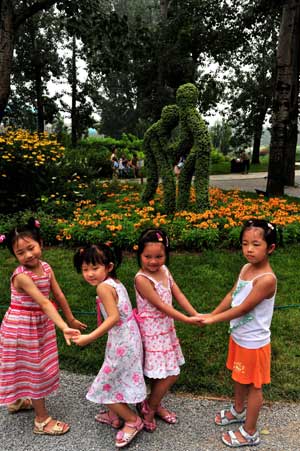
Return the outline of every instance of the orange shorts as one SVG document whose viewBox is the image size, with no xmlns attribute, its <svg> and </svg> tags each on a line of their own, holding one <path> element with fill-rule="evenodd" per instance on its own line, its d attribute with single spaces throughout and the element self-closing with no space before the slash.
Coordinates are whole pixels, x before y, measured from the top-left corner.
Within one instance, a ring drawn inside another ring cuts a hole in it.
<svg viewBox="0 0 300 451">
<path fill-rule="evenodd" d="M 264 384 L 269 384 L 270 382 L 271 347 L 270 343 L 258 349 L 249 349 L 239 346 L 230 336 L 228 353 L 226 365 L 228 369 L 232 371 L 232 379 L 241 384 L 253 384 L 255 388 L 260 388 Z"/>
</svg>

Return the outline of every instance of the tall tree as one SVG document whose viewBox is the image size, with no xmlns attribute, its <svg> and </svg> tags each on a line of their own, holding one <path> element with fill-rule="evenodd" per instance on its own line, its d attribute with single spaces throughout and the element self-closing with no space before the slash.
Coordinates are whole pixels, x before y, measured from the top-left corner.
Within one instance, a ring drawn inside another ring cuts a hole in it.
<svg viewBox="0 0 300 451">
<path fill-rule="evenodd" d="M 15 40 L 20 27 L 27 19 L 33 16 L 40 11 L 48 9 L 55 4 L 58 0 L 39 0 L 30 2 L 30 4 L 25 0 L 1 0 L 0 5 L 0 121 L 1 121 L 7 104 L 10 92 L 10 82 L 13 58 L 13 53 L 15 44 Z"/>
<path fill-rule="evenodd" d="M 22 98 L 26 94 L 31 106 L 37 117 L 37 128 L 39 132 L 43 132 L 45 121 L 52 122 L 51 115 L 57 113 L 58 107 L 55 108 L 55 101 L 49 95 L 47 88 L 47 84 L 53 77 L 58 78 L 63 74 L 62 59 L 57 52 L 57 42 L 62 39 L 60 30 L 58 26 L 58 18 L 53 14 L 47 14 L 41 12 L 30 18 L 21 26 L 21 31 L 16 40 L 15 51 L 15 55 L 12 72 L 13 90 L 16 93 L 12 100 L 17 97 Z"/>
<path fill-rule="evenodd" d="M 272 195 L 284 195 L 284 185 L 294 185 L 294 179 L 295 157 L 297 137 L 298 103 L 300 60 L 300 0 L 286 0 L 283 6 L 279 40 L 277 52 L 277 73 L 275 91 L 273 103 L 271 138 L 269 168 L 268 176 L 267 191 Z"/>
</svg>

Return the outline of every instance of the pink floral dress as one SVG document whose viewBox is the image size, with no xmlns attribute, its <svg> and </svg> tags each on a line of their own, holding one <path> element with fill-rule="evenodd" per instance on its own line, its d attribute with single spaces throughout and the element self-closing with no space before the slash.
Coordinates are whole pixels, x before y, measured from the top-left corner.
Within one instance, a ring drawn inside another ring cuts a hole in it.
<svg viewBox="0 0 300 451">
<path fill-rule="evenodd" d="M 150 378 L 161 379 L 174 375 L 180 374 L 180 366 L 185 363 L 181 348 L 177 336 L 173 319 L 162 312 L 152 305 L 148 300 L 143 298 L 136 289 L 136 295 L 139 318 L 139 323 L 144 350 L 144 375 Z M 171 289 L 173 282 L 172 276 L 166 266 L 162 267 L 167 274 L 168 284 L 167 288 L 162 282 L 158 282 L 154 279 L 140 270 L 135 277 L 145 277 L 152 282 L 157 293 L 162 301 L 168 305 L 172 305 L 172 294 Z"/>
<path fill-rule="evenodd" d="M 118 308 L 120 316 L 120 321 L 109 330 L 103 365 L 91 386 L 86 396 L 88 400 L 101 404 L 126 403 L 133 404 L 143 401 L 146 397 L 146 387 L 143 374 L 143 349 L 139 330 L 127 291 L 123 284 L 108 277 L 103 283 L 110 285 L 116 290 L 118 297 Z M 99 298 L 96 298 L 101 310 L 103 318 L 107 317 L 104 307 Z"/>
</svg>

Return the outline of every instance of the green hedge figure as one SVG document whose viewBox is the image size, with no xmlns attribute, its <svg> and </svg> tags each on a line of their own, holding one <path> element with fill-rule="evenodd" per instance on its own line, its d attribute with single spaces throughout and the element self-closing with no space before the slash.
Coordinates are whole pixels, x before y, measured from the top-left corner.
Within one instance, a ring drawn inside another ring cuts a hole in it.
<svg viewBox="0 0 300 451">
<path fill-rule="evenodd" d="M 173 170 L 173 160 L 171 152 L 168 152 L 168 147 L 173 129 L 178 125 L 179 117 L 178 107 L 175 105 L 167 105 L 162 110 L 161 117 L 158 121 L 148 128 L 144 136 L 143 146 L 145 157 L 145 166 L 147 177 L 147 184 L 142 196 L 142 201 L 147 202 L 153 198 L 158 187 L 159 177 L 161 177 L 163 186 L 164 196 L 164 207 L 166 214 L 174 213 L 176 207 L 176 182 Z"/>
<path fill-rule="evenodd" d="M 178 88 L 176 94 L 176 102 L 179 109 L 179 134 L 176 154 L 186 156 L 185 164 L 180 173 L 178 181 L 178 189 L 177 210 L 183 210 L 188 207 L 192 177 L 195 176 L 194 180 L 194 184 L 196 195 L 196 204 L 199 211 L 205 210 L 209 208 L 209 172 L 211 144 L 207 127 L 203 119 L 196 108 L 199 93 L 197 87 L 191 83 L 187 83 Z"/>
</svg>

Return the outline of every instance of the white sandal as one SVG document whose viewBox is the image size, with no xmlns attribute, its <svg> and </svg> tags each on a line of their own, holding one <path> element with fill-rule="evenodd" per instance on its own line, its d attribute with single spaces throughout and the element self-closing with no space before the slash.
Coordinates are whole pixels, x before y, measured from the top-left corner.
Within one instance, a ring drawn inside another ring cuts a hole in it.
<svg viewBox="0 0 300 451">
<path fill-rule="evenodd" d="M 242 425 L 238 430 L 243 437 L 245 438 L 245 442 L 240 442 L 236 435 L 236 433 L 232 431 L 231 430 L 226 433 L 230 436 L 230 441 L 226 440 L 224 436 L 226 434 L 222 434 L 222 442 L 226 445 L 230 447 L 235 448 L 246 446 L 254 446 L 259 444 L 260 443 L 260 439 L 258 431 L 257 431 L 252 435 L 248 434 L 243 427 Z"/>
<path fill-rule="evenodd" d="M 219 426 L 224 426 L 235 423 L 240 423 L 245 421 L 246 415 L 246 409 L 239 413 L 235 410 L 234 405 L 231 404 L 229 408 L 229 409 L 222 409 L 218 415 L 220 416 L 220 421 L 217 421 L 215 416 L 215 424 Z M 225 414 L 229 412 L 230 412 L 233 418 L 228 418 Z"/>
</svg>

